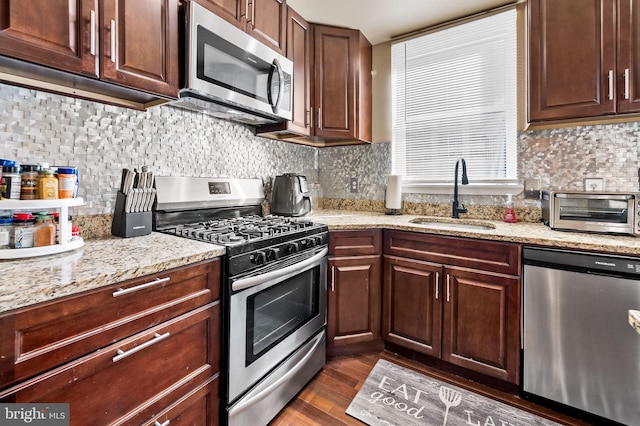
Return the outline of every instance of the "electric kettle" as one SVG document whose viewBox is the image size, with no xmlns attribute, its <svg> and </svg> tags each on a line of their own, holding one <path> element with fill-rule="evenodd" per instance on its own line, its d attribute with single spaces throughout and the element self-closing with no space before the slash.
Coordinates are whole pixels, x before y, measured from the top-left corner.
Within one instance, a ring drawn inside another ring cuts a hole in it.
<svg viewBox="0 0 640 426">
<path fill-rule="evenodd" d="M 303 216 L 311 211 L 311 197 L 308 191 L 306 177 L 298 174 L 285 174 L 276 176 L 274 179 L 272 194 L 272 202 L 270 208 L 272 214 L 287 216 Z"/>
</svg>

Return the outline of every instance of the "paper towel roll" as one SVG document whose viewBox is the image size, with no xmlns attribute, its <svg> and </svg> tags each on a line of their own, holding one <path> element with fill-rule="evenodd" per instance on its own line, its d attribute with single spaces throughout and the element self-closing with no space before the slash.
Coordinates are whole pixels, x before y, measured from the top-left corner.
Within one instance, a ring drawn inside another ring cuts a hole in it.
<svg viewBox="0 0 640 426">
<path fill-rule="evenodd" d="M 387 187 L 385 205 L 386 209 L 401 209 L 402 205 L 401 201 L 402 197 L 402 175 L 389 175 L 387 178 Z"/>
</svg>

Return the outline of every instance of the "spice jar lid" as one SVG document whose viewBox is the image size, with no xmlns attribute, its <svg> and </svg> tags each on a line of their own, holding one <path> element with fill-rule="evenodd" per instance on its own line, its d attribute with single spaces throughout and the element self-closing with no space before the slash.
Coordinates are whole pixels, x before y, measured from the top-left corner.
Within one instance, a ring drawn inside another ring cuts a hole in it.
<svg viewBox="0 0 640 426">
<path fill-rule="evenodd" d="M 22 172 L 38 172 L 41 168 L 41 166 L 39 165 L 22 165 Z"/>
<path fill-rule="evenodd" d="M 21 167 L 19 166 L 10 166 L 4 165 L 2 168 L 3 174 L 19 174 L 21 171 Z"/>
<path fill-rule="evenodd" d="M 15 161 L 3 159 L 0 159 L 0 166 L 16 166 L 17 163 Z"/>
<path fill-rule="evenodd" d="M 33 220 L 33 215 L 30 213 L 14 213 L 14 219 L 17 220 Z"/>
<path fill-rule="evenodd" d="M 58 167 L 57 170 L 58 174 L 73 174 L 77 175 L 78 173 L 78 169 L 74 167 Z"/>
<path fill-rule="evenodd" d="M 53 220 L 53 217 L 49 215 L 38 215 L 37 219 L 38 221 L 45 220 Z"/>
<path fill-rule="evenodd" d="M 51 169 L 42 169 L 38 171 L 39 175 L 54 175 L 55 173 L 55 171 Z"/>
<path fill-rule="evenodd" d="M 14 222 L 14 219 L 9 217 L 0 217 L 0 225 L 4 225 L 11 224 Z"/>
</svg>

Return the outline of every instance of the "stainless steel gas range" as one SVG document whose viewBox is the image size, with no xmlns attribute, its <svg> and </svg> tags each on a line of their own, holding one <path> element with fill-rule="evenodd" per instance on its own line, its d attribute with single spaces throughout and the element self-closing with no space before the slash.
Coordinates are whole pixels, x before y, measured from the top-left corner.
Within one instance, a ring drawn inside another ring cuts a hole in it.
<svg viewBox="0 0 640 426">
<path fill-rule="evenodd" d="M 223 363 L 221 373 L 222 424 L 237 425 L 266 425 L 324 365 L 326 348 L 326 257 L 328 250 L 328 231 L 326 226 L 303 219 L 278 216 L 261 217 L 261 203 L 265 199 L 261 180 L 245 179 L 156 177 L 157 200 L 153 216 L 155 231 L 226 246 L 226 254 L 223 260 L 222 292 L 223 313 Z"/>
</svg>

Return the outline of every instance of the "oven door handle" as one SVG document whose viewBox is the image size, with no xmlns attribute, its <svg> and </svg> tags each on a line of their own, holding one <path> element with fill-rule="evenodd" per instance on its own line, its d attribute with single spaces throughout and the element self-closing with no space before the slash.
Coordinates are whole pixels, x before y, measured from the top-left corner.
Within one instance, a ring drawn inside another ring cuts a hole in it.
<svg viewBox="0 0 640 426">
<path fill-rule="evenodd" d="M 296 374 L 299 370 L 307 365 L 307 362 L 314 354 L 319 345 L 324 341 L 322 338 L 323 334 L 320 334 L 315 338 L 316 340 L 311 348 L 297 364 L 290 368 L 286 373 L 264 389 L 259 392 L 255 395 L 244 401 L 232 408 L 234 415 L 241 411 L 242 411 L 254 404 L 254 403 L 263 399 L 270 394 L 276 389 L 280 387 L 284 382 L 288 381 L 290 377 Z"/>
<path fill-rule="evenodd" d="M 256 286 L 269 281 L 273 279 L 282 277 L 286 275 L 293 274 L 301 272 L 310 266 L 319 261 L 326 256 L 328 252 L 328 248 L 325 248 L 318 253 L 310 258 L 290 266 L 263 274 L 255 276 L 239 279 L 232 284 L 232 290 L 237 291 Z"/>
</svg>

